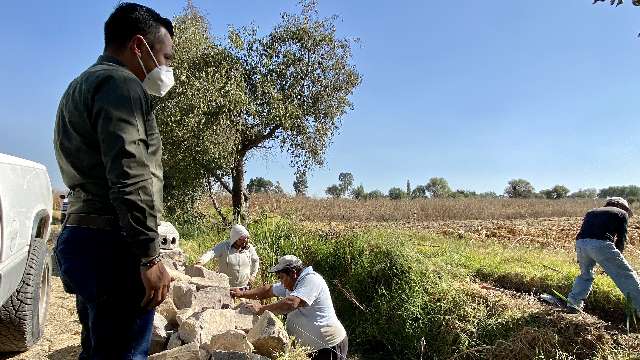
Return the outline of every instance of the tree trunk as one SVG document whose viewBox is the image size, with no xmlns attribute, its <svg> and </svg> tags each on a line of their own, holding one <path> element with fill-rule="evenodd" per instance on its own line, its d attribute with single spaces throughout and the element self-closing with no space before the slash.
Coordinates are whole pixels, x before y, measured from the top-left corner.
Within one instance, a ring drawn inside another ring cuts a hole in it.
<svg viewBox="0 0 640 360">
<path fill-rule="evenodd" d="M 245 199 L 243 194 L 245 170 L 244 167 L 244 155 L 239 154 L 234 163 L 232 174 L 232 194 L 233 220 L 234 223 L 240 223 L 243 219 L 243 211 Z"/>
</svg>

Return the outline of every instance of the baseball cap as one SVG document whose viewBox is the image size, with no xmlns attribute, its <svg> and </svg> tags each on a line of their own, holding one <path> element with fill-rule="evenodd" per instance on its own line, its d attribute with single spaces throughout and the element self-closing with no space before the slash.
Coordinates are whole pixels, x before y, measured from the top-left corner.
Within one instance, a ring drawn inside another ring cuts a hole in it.
<svg viewBox="0 0 640 360">
<path fill-rule="evenodd" d="M 630 217 L 633 213 L 628 203 L 624 198 L 620 197 L 611 197 L 607 198 L 605 206 L 612 206 L 610 205 L 616 206 L 616 205 L 623 208 L 627 213 L 628 213 Z"/>
<path fill-rule="evenodd" d="M 269 272 L 273 273 L 276 272 L 280 271 L 288 267 L 301 266 L 302 266 L 302 262 L 300 259 L 293 255 L 287 255 L 280 257 L 277 264 L 269 269 Z"/>
</svg>

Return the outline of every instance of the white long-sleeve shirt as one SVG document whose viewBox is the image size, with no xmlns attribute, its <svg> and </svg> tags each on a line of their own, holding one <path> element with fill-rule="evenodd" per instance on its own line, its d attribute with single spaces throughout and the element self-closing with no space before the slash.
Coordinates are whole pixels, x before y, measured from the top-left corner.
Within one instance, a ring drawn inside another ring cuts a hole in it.
<svg viewBox="0 0 640 360">
<path fill-rule="evenodd" d="M 223 241 L 201 256 L 199 262 L 205 264 L 215 257 L 218 262 L 218 271 L 225 274 L 229 277 L 229 282 L 231 287 L 244 287 L 248 285 L 249 279 L 256 276 L 259 268 L 259 259 L 253 245 L 249 244 L 247 249 L 238 250 L 227 241 Z"/>
</svg>

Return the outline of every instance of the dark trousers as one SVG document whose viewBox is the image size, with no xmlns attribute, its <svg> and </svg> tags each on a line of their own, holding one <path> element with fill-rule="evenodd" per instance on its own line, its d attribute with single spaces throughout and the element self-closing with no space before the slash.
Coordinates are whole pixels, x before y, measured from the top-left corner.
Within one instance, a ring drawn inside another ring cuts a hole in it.
<svg viewBox="0 0 640 360">
<path fill-rule="evenodd" d="M 122 359 L 130 360 L 147 359 L 154 315 L 154 310 L 145 310 L 141 306 L 145 291 L 140 276 L 138 258 L 130 252 L 122 234 L 118 231 L 97 229 L 75 226 L 65 226 L 57 241 L 55 251 L 61 278 L 66 291 L 76 295 L 76 304 L 79 320 L 82 326 L 81 343 L 82 349 L 79 359 L 83 360 Z"/>
<path fill-rule="evenodd" d="M 348 337 L 344 336 L 346 337 L 339 343 L 333 347 L 320 349 L 310 354 L 310 360 L 346 360 L 348 351 Z"/>
</svg>

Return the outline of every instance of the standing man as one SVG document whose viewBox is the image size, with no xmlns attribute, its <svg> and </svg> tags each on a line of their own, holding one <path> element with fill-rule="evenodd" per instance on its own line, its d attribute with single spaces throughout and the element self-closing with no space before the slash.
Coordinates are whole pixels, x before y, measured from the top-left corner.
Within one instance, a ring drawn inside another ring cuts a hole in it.
<svg viewBox="0 0 640 360">
<path fill-rule="evenodd" d="M 598 263 L 612 279 L 625 296 L 629 298 L 637 312 L 640 308 L 640 283 L 636 273 L 622 255 L 627 237 L 627 224 L 632 212 L 626 200 L 619 197 L 608 198 L 604 206 L 591 210 L 585 215 L 580 232 L 577 236 L 576 247 L 577 258 L 580 268 L 580 274 L 575 280 L 571 291 L 567 298 L 569 307 L 575 311 L 581 311 L 585 300 L 591 291 L 594 278 L 594 266 Z"/>
<path fill-rule="evenodd" d="M 215 257 L 217 259 L 219 272 L 226 274 L 229 278 L 229 283 L 232 288 L 240 288 L 246 290 L 255 283 L 256 276 L 259 268 L 259 258 L 253 245 L 249 243 L 249 233 L 245 227 L 239 224 L 232 225 L 229 239 L 221 242 L 202 255 L 196 264 L 203 266 Z"/>
<path fill-rule="evenodd" d="M 162 207 L 163 175 L 161 161 L 161 140 L 152 109 L 150 95 L 162 96 L 173 86 L 173 74 L 168 65 L 173 55 L 173 27 L 171 21 L 161 16 L 151 8 L 133 3 L 121 3 L 104 24 L 105 48 L 97 62 L 72 81 L 61 99 L 56 120 L 54 142 L 57 160 L 65 184 L 72 191 L 65 226 L 58 239 L 55 251 L 65 290 L 76 295 L 77 310 L 82 329 L 80 359 L 147 359 L 155 307 L 167 297 L 171 279 L 159 258 L 158 228 Z"/>
<path fill-rule="evenodd" d="M 293 337 L 302 345 L 313 349 L 309 355 L 312 360 L 347 360 L 348 339 L 345 329 L 337 317 L 333 305 L 327 284 L 320 274 L 314 272 L 311 266 L 305 268 L 297 256 L 287 255 L 280 258 L 278 263 L 268 271 L 276 274 L 281 282 L 250 290 L 231 289 L 231 295 L 235 297 L 257 299 L 266 299 L 276 296 L 283 299 L 278 302 L 267 305 L 247 304 L 256 314 L 260 315 L 267 310 L 276 314 L 287 314 L 286 326 L 288 334 Z"/>
</svg>

